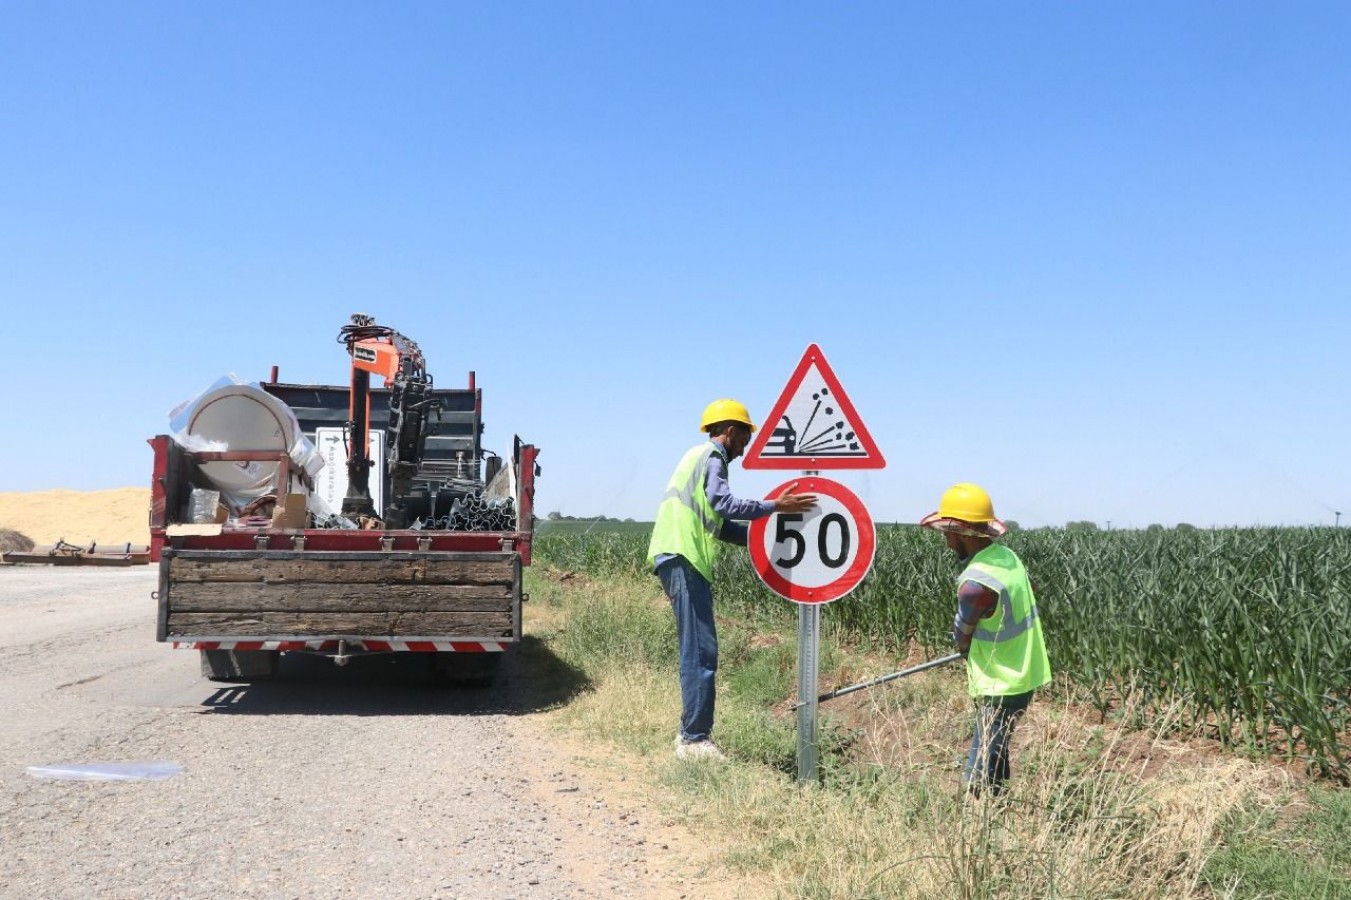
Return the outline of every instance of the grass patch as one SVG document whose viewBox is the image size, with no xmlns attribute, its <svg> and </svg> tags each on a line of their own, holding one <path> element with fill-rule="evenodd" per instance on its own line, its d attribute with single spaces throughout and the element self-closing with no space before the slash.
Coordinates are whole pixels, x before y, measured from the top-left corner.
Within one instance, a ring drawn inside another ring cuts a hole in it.
<svg viewBox="0 0 1351 900">
<path fill-rule="evenodd" d="M 726 681 L 731 693 L 747 704 L 768 707 L 786 697 L 796 688 L 796 646 L 785 641 L 774 642 L 756 647 L 746 640 L 746 633 L 736 629 L 730 629 L 739 642 L 729 642 L 732 646 L 720 646 L 720 666 L 727 668 Z"/>
<path fill-rule="evenodd" d="M 1351 792 L 1344 790 L 1314 789 L 1307 798 L 1308 807 L 1292 821 L 1275 808 L 1250 804 L 1230 816 L 1225 823 L 1225 845 L 1210 859 L 1205 871 L 1205 879 L 1220 895 L 1237 900 L 1256 898 L 1290 898 L 1300 900 L 1343 900 L 1351 897 Z"/>
<path fill-rule="evenodd" d="M 1103 724 L 1060 702 L 1035 702 L 1014 737 L 1014 783 L 1001 799 L 964 800 L 959 790 L 959 768 L 969 737 L 972 711 L 960 670 L 938 670 L 822 705 L 819 785 L 796 786 L 796 721 L 786 709 L 796 687 L 796 633 L 790 624 L 768 632 L 763 621 L 718 618 L 721 652 L 715 737 L 732 759 L 724 764 L 675 760 L 671 747 L 679 712 L 675 633 L 669 607 L 655 578 L 560 579 L 532 571 L 530 627 L 585 676 L 588 687 L 559 710 L 558 721 L 600 749 L 596 764 L 647 785 L 666 820 L 686 824 L 715 852 L 729 878 L 742 874 L 772 885 L 775 897 L 823 898 L 1271 897 L 1343 897 L 1351 839 L 1351 791 L 1330 788 L 1307 795 L 1271 766 L 1192 749 L 1125 728 L 1129 715 Z M 823 687 L 865 679 L 892 661 L 854 652 L 823 635 Z M 1289 865 L 1287 874 L 1268 874 L 1279 861 Z M 1292 803 L 1308 804 L 1297 818 L 1290 813 Z"/>
</svg>

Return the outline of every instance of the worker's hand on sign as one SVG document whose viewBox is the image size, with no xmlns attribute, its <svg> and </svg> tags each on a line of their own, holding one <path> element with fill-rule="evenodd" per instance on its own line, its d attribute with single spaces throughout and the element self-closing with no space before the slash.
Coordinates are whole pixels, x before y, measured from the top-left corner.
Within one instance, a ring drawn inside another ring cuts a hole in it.
<svg viewBox="0 0 1351 900">
<path fill-rule="evenodd" d="M 817 496 L 813 494 L 803 494 L 795 493 L 796 484 L 792 484 L 774 500 L 774 511 L 781 513 L 794 513 L 803 512 L 814 508 L 817 504 Z"/>
</svg>

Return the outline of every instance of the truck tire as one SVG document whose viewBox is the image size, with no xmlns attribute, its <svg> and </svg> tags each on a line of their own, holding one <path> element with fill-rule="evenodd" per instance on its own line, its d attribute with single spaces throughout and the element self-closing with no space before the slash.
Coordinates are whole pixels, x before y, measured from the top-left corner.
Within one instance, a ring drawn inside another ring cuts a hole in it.
<svg viewBox="0 0 1351 900">
<path fill-rule="evenodd" d="M 492 685 L 500 668 L 504 652 L 437 652 L 433 664 L 434 678 L 438 683 L 462 687 L 485 688 Z"/>
<path fill-rule="evenodd" d="M 273 678 L 277 673 L 280 651 L 274 650 L 200 650 L 202 675 L 209 680 L 219 682 L 246 682 L 263 681 Z"/>
</svg>

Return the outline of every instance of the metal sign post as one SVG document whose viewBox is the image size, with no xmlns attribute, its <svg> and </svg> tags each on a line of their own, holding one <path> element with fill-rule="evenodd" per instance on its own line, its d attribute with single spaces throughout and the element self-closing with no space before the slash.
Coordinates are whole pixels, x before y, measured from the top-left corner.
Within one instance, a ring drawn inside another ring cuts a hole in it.
<svg viewBox="0 0 1351 900">
<path fill-rule="evenodd" d="M 798 785 L 817 780 L 817 697 L 821 606 L 850 593 L 872 566 L 876 542 L 875 526 L 864 503 L 841 483 L 817 477 L 821 469 L 884 469 L 886 462 L 818 345 L 809 345 L 764 424 L 755 435 L 742 463 L 746 469 L 803 469 L 802 478 L 776 487 L 766 499 L 780 496 L 785 491 L 818 495 L 819 505 L 807 513 L 776 513 L 752 522 L 748 543 L 753 568 L 767 587 L 799 606 L 798 653 Z"/>
<path fill-rule="evenodd" d="M 789 514 L 779 513 L 752 523 L 748 543 L 753 567 L 766 586 L 799 605 L 798 668 L 798 769 L 799 785 L 817 779 L 817 690 L 819 671 L 820 607 L 853 591 L 870 569 L 876 548 L 876 534 L 872 519 L 862 501 L 845 486 L 808 470 L 799 478 L 775 488 L 769 495 L 774 498 L 787 490 L 816 495 L 819 504 L 809 512 Z"/>
<path fill-rule="evenodd" d="M 799 785 L 815 782 L 817 778 L 817 702 L 820 624 L 820 604 L 799 604 L 798 651 L 798 697 L 807 699 L 798 709 L 798 736 L 797 747 L 798 771 L 797 780 Z"/>
<path fill-rule="evenodd" d="M 817 778 L 817 705 L 816 699 L 818 687 L 820 627 L 820 603 L 799 603 L 798 644 L 798 697 L 811 699 L 798 710 L 797 745 L 797 782 L 799 786 L 815 782 Z M 803 477 L 809 477 L 819 473 L 811 470 L 804 470 Z"/>
</svg>

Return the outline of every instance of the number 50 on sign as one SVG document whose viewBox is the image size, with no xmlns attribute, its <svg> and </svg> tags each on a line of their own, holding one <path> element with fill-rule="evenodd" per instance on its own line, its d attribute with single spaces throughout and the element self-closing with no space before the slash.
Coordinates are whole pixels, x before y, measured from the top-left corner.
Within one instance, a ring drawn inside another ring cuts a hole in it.
<svg viewBox="0 0 1351 900">
<path fill-rule="evenodd" d="M 832 480 L 816 477 L 806 477 L 787 482 L 773 489 L 766 499 L 777 497 L 792 486 L 796 493 L 812 493 L 818 496 L 818 506 L 808 512 L 792 514 L 776 513 L 753 522 L 749 531 L 748 547 L 753 566 L 761 579 L 771 590 L 792 601 L 807 604 L 825 603 L 842 597 L 858 585 L 872 565 L 876 543 L 874 524 L 862 501 L 845 486 Z"/>
</svg>

